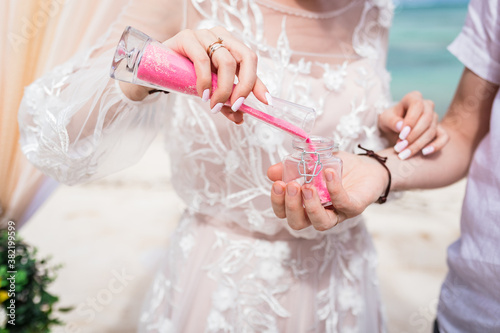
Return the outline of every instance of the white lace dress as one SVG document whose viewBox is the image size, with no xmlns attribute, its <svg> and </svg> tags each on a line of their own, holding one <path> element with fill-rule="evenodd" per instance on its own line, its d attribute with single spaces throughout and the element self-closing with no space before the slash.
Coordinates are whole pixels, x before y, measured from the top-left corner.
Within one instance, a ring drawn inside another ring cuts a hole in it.
<svg viewBox="0 0 500 333">
<path fill-rule="evenodd" d="M 361 218 L 349 220 L 327 232 L 319 232 L 311 227 L 301 231 L 290 230 L 285 220 L 276 219 L 271 209 L 269 195 L 271 184 L 266 175 L 266 169 L 291 151 L 291 137 L 247 116 L 243 125 L 237 126 L 220 115 L 211 115 L 208 104 L 197 97 L 156 94 L 141 102 L 129 101 L 108 74 L 113 50 L 125 25 L 132 25 L 159 40 L 165 40 L 183 28 L 197 29 L 221 25 L 241 39 L 259 55 L 259 75 L 273 96 L 316 108 L 318 116 L 313 134 L 331 137 L 341 143 L 341 148 L 351 152 L 358 143 L 374 149 L 383 147 L 376 125 L 378 112 L 387 107 L 389 76 L 385 70 L 387 38 L 392 16 L 392 3 L 388 0 L 369 0 L 337 1 L 339 7 L 327 12 L 316 13 L 266 0 L 154 0 L 146 1 L 132 0 L 95 48 L 57 68 L 28 87 L 19 114 L 23 150 L 31 162 L 48 174 L 65 183 L 74 184 L 98 178 L 132 164 L 138 160 L 159 131 L 164 132 L 171 162 L 172 182 L 178 194 L 189 206 L 172 237 L 166 262 L 155 278 L 140 320 L 140 331 L 145 332 L 377 332 L 384 330 L 376 276 L 376 253 Z"/>
</svg>

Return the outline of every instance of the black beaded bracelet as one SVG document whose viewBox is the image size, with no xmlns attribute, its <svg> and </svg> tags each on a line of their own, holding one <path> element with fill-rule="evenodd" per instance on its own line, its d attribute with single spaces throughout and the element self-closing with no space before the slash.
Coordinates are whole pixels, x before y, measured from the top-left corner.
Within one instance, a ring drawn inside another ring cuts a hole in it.
<svg viewBox="0 0 500 333">
<path fill-rule="evenodd" d="M 383 157 L 377 154 L 372 150 L 367 150 L 369 149 L 363 148 L 359 143 L 357 147 L 363 150 L 367 152 L 366 153 L 362 153 L 357 155 L 366 155 L 366 156 L 374 158 L 387 170 L 389 179 L 387 187 L 385 191 L 384 195 L 380 196 L 378 200 L 376 202 L 380 204 L 382 204 L 386 202 L 390 190 L 391 184 L 391 173 L 389 169 L 386 165 L 387 157 Z"/>
<path fill-rule="evenodd" d="M 156 89 L 152 89 L 154 90 L 150 90 L 148 93 L 149 95 L 150 93 L 150 95 L 154 93 L 161 92 L 167 94 L 169 94 L 169 92 L 167 91 Z"/>
</svg>

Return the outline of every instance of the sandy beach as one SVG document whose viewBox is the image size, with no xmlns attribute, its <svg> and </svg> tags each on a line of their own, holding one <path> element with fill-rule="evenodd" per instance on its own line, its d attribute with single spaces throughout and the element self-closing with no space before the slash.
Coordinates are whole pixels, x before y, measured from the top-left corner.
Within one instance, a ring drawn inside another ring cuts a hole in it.
<svg viewBox="0 0 500 333">
<path fill-rule="evenodd" d="M 75 310 L 60 317 L 67 323 L 53 332 L 135 332 L 143 297 L 168 243 L 168 238 L 185 207 L 173 191 L 169 181 L 168 158 L 163 149 L 161 140 L 156 140 L 139 164 L 119 173 L 89 184 L 71 187 L 61 185 L 52 196 L 20 232 L 27 242 L 39 248 L 40 255 L 53 255 L 52 263 L 64 265 L 51 291 L 60 296 L 60 306 L 75 306 Z M 367 223 L 379 255 L 379 278 L 390 333 L 430 332 L 435 313 L 440 286 L 446 273 L 446 247 L 459 236 L 459 216 L 466 182 L 462 181 L 445 189 L 404 193 L 401 199 L 382 205 L 373 205 L 366 213 Z"/>
</svg>

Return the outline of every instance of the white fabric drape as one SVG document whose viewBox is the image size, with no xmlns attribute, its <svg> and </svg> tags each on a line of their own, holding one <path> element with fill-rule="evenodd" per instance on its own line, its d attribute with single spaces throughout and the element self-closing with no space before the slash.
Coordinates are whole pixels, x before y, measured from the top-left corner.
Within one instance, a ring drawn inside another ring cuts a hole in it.
<svg viewBox="0 0 500 333">
<path fill-rule="evenodd" d="M 75 52 L 87 48 L 95 42 L 117 16 L 126 2 L 121 0 L 105 1 L 91 0 L 87 1 L 63 0 L 11 0 L 1 2 L 0 37 L 0 62 L 1 66 L 0 77 L 0 202 L 1 206 L 0 215 L 2 221 L 16 220 L 20 225 L 29 218 L 57 185 L 55 181 L 45 177 L 26 160 L 19 147 L 19 132 L 17 122 L 17 112 L 26 86 L 55 66 L 68 60 Z"/>
</svg>

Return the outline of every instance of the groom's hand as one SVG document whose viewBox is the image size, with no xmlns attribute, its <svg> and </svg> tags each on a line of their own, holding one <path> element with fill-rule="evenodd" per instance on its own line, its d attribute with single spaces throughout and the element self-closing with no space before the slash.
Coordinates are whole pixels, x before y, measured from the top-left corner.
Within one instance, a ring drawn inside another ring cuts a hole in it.
<svg viewBox="0 0 500 333">
<path fill-rule="evenodd" d="M 311 225 L 316 229 L 321 231 L 328 230 L 343 221 L 361 214 L 367 206 L 376 201 L 384 192 L 388 183 L 388 172 L 375 160 L 365 156 L 360 156 L 339 151 L 338 155 L 343 161 L 343 173 L 342 177 L 332 169 L 322 170 L 325 174 L 326 183 L 333 205 L 333 209 L 326 209 L 322 206 L 315 187 L 309 183 L 301 186 L 296 182 L 290 182 L 286 185 L 282 180 L 282 163 L 276 164 L 268 168 L 268 177 L 274 182 L 271 192 L 272 207 L 277 217 L 286 218 L 290 227 L 295 230 L 301 230 Z"/>
</svg>

